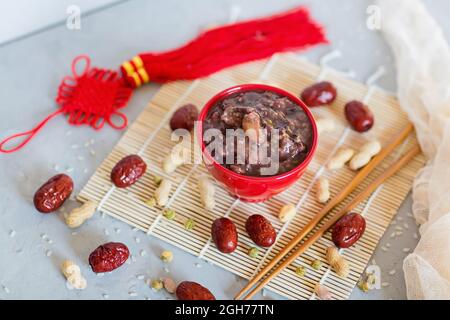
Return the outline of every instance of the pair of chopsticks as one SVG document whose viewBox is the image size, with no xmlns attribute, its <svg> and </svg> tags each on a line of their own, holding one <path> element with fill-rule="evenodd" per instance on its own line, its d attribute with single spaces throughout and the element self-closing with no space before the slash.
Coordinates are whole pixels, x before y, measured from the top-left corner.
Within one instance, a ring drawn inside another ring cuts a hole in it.
<svg viewBox="0 0 450 320">
<path fill-rule="evenodd" d="M 412 124 L 408 124 L 389 144 L 362 169 L 355 176 L 350 183 L 325 205 L 322 209 L 264 268 L 236 295 L 235 299 L 241 299 L 246 300 L 250 299 L 285 268 L 289 265 L 303 253 L 322 236 L 341 218 L 348 213 L 362 201 L 372 194 L 380 185 L 405 165 L 413 158 L 420 153 L 420 149 L 418 145 L 413 147 L 372 182 L 362 191 L 348 204 L 338 212 L 308 239 L 303 243 L 290 255 L 269 274 L 270 271 L 295 247 L 309 234 L 330 211 L 356 189 L 361 182 L 399 145 L 406 139 L 413 130 Z M 245 297 L 244 294 L 255 286 L 255 288 L 249 292 Z"/>
</svg>

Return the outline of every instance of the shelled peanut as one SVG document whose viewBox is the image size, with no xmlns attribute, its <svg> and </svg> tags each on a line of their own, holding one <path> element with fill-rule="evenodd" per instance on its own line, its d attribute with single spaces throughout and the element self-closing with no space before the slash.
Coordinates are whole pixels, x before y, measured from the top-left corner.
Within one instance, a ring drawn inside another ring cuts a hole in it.
<svg viewBox="0 0 450 320">
<path fill-rule="evenodd" d="M 73 288 L 81 290 L 85 289 L 87 286 L 87 282 L 85 278 L 81 275 L 80 267 L 73 262 L 69 260 L 65 260 L 62 264 L 61 266 L 61 270 L 65 277 L 66 277 L 67 281 Z"/>
<path fill-rule="evenodd" d="M 97 203 L 93 201 L 86 201 L 88 202 L 84 203 L 81 207 L 75 208 L 69 213 L 65 219 L 65 221 L 68 227 L 72 228 L 76 228 L 82 225 L 85 221 L 89 219 L 93 216 L 95 212 L 97 207 Z"/>
<path fill-rule="evenodd" d="M 170 180 L 164 179 L 163 179 L 160 184 L 158 188 L 155 191 L 154 198 L 155 196 L 156 201 L 159 206 L 165 206 L 168 202 L 172 186 L 172 182 Z"/>
<path fill-rule="evenodd" d="M 207 176 L 203 176 L 198 179 L 198 187 L 200 194 L 201 201 L 203 205 L 204 208 L 208 210 L 213 210 L 215 206 L 215 200 L 214 196 L 215 192 L 215 186 Z"/>
<path fill-rule="evenodd" d="M 357 170 L 363 167 L 369 163 L 371 159 L 381 151 L 381 145 L 379 141 L 370 141 L 362 146 L 362 148 L 354 155 L 349 164 L 349 167 L 353 170 Z"/>
<path fill-rule="evenodd" d="M 350 271 L 349 265 L 345 258 L 340 255 L 339 251 L 336 247 L 332 246 L 327 249 L 326 256 L 327 260 L 331 266 L 334 270 L 339 276 L 344 278 L 347 277 Z"/>
<path fill-rule="evenodd" d="M 328 170 L 337 170 L 343 168 L 346 163 L 351 160 L 355 153 L 354 149 L 348 148 L 340 148 L 336 153 L 330 160 L 327 165 Z"/>
<path fill-rule="evenodd" d="M 326 177 L 321 177 L 317 180 L 316 185 L 316 198 L 319 203 L 326 203 L 330 198 L 330 189 L 329 191 L 330 186 L 329 181 Z"/>
</svg>

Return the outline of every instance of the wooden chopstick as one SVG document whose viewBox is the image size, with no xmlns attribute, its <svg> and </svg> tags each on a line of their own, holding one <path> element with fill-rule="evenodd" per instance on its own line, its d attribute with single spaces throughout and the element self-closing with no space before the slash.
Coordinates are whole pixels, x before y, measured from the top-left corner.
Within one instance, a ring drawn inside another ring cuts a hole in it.
<svg viewBox="0 0 450 320">
<path fill-rule="evenodd" d="M 348 213 L 362 201 L 369 196 L 386 180 L 393 175 L 413 158 L 420 153 L 420 149 L 418 145 L 415 145 L 411 150 L 406 153 L 403 157 L 392 165 L 362 191 L 348 204 L 328 221 L 315 233 L 302 244 L 268 276 L 261 281 L 256 287 L 243 298 L 243 300 L 247 300 L 251 298 L 265 286 L 269 282 L 281 272 L 285 267 L 289 265 L 299 256 L 303 253 L 322 236 L 341 218 Z"/>
<path fill-rule="evenodd" d="M 240 299 L 246 291 L 247 291 L 257 283 L 268 272 L 306 236 L 333 208 L 347 197 L 376 167 L 380 163 L 401 143 L 405 140 L 408 135 L 413 131 L 413 126 L 410 122 L 381 152 L 370 161 L 368 165 L 361 169 L 347 186 L 343 189 L 323 207 L 319 213 L 277 254 L 258 274 L 254 276 L 240 292 L 236 295 L 235 299 Z"/>
</svg>

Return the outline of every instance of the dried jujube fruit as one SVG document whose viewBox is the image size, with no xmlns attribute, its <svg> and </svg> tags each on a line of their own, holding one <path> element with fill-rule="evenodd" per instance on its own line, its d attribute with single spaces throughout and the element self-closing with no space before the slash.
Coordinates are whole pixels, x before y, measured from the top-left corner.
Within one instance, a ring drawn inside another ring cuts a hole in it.
<svg viewBox="0 0 450 320">
<path fill-rule="evenodd" d="M 276 237 L 276 232 L 274 228 L 270 222 L 266 218 L 261 215 L 256 214 L 249 217 L 246 222 L 245 227 L 248 234 L 255 244 L 262 247 L 269 247 L 275 243 Z"/>
<path fill-rule="evenodd" d="M 208 289 L 197 283 L 188 281 L 182 281 L 178 286 L 176 290 L 176 295 L 179 300 L 217 300 L 214 296 Z"/>
<path fill-rule="evenodd" d="M 129 251 L 126 245 L 122 243 L 109 242 L 104 244 L 100 246 L 91 253 L 89 257 L 89 263 L 92 269 L 96 273 L 101 273 L 113 271 L 122 265 L 126 262 L 129 256 Z"/>
<path fill-rule="evenodd" d="M 223 217 L 215 220 L 212 225 L 211 230 L 211 235 L 214 242 L 218 250 L 223 253 L 232 253 L 236 249 L 238 241 L 238 236 L 235 224 L 228 218 Z"/>
<path fill-rule="evenodd" d="M 304 103 L 309 107 L 314 107 L 324 105 L 328 105 L 334 102 L 337 96 L 337 89 L 333 85 L 333 84 L 327 81 L 322 81 L 324 82 L 319 82 L 308 87 L 301 93 L 301 98 Z"/>
<path fill-rule="evenodd" d="M 364 233 L 366 225 L 365 219 L 359 214 L 355 213 L 349 213 L 336 222 L 332 229 L 332 240 L 338 248 L 347 248 L 351 246 L 359 240 Z"/>
<path fill-rule="evenodd" d="M 52 177 L 39 188 L 36 192 L 34 196 L 33 202 L 37 210 L 43 213 L 49 213 L 55 211 L 60 208 L 63 204 L 70 196 L 73 190 L 73 183 L 72 179 L 68 176 L 64 174 L 59 174 Z"/>
<path fill-rule="evenodd" d="M 348 102 L 345 106 L 345 115 L 347 120 L 353 129 L 358 132 L 365 132 L 369 130 L 373 127 L 374 123 L 374 117 L 372 111 L 366 105 L 359 101 L 355 100 Z"/>
<path fill-rule="evenodd" d="M 145 174 L 147 166 L 143 159 L 137 155 L 130 155 L 121 159 L 114 167 L 111 172 L 111 179 L 115 186 L 119 188 L 125 188 L 130 186 L 136 182 L 141 176 Z"/>
<path fill-rule="evenodd" d="M 174 112 L 170 121 L 170 127 L 172 131 L 179 129 L 185 129 L 191 131 L 194 127 L 195 122 L 198 117 L 198 110 L 196 106 L 192 104 L 186 104 L 178 109 Z"/>
</svg>

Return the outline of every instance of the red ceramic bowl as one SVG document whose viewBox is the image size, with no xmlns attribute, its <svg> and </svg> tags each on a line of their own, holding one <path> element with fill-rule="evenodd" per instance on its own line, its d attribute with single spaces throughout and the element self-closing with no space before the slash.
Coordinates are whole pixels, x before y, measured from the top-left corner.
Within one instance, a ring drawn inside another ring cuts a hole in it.
<svg viewBox="0 0 450 320">
<path fill-rule="evenodd" d="M 197 133 L 204 159 L 206 158 L 205 164 L 207 168 L 217 181 L 221 182 L 231 194 L 247 202 L 262 202 L 283 191 L 293 184 L 302 176 L 315 153 L 317 145 L 317 127 L 313 116 L 306 105 L 298 98 L 288 92 L 276 87 L 260 84 L 245 84 L 229 88 L 217 94 L 208 101 L 200 113 L 197 128 Z M 293 169 L 280 175 L 261 177 L 247 176 L 236 173 L 228 169 L 217 162 L 213 158 L 205 149 L 205 145 L 203 139 L 203 122 L 210 108 L 217 102 L 237 93 L 256 90 L 271 91 L 289 98 L 305 111 L 311 123 L 313 132 L 311 148 L 307 156 L 303 162 Z"/>
</svg>

